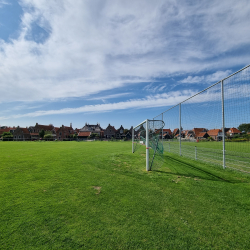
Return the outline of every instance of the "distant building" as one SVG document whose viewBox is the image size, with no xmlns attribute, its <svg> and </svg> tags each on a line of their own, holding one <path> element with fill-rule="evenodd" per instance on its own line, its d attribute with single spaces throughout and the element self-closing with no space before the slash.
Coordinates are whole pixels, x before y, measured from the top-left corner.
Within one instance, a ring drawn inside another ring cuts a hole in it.
<svg viewBox="0 0 250 250">
<path fill-rule="evenodd" d="M 63 125 L 58 129 L 57 128 L 56 135 L 56 139 L 58 140 L 71 139 L 74 134 L 75 134 L 74 129 L 72 127 L 68 127 Z"/>
<path fill-rule="evenodd" d="M 14 141 L 18 141 L 31 140 L 31 136 L 29 130 L 26 128 L 21 128 L 18 126 L 15 130 L 13 134 L 13 139 Z"/>
<path fill-rule="evenodd" d="M 210 137 L 217 141 L 218 141 L 222 140 L 223 134 L 222 135 L 222 130 L 220 129 L 212 129 L 208 131 L 207 132 L 207 133 L 209 136 Z"/>
<path fill-rule="evenodd" d="M 114 126 L 111 126 L 110 123 L 104 131 L 104 137 L 108 139 L 115 138 L 116 136 L 116 128 L 115 130 Z"/>
<path fill-rule="evenodd" d="M 125 135 L 123 126 L 121 124 L 120 129 L 119 127 L 116 131 L 116 139 L 122 139 L 126 137 L 126 135 Z"/>
<path fill-rule="evenodd" d="M 89 132 L 93 133 L 98 134 L 98 136 L 102 138 L 104 136 L 104 132 L 99 123 L 95 124 L 97 125 L 92 125 L 85 123 L 85 125 L 82 129 L 81 128 L 79 132 Z"/>
<path fill-rule="evenodd" d="M 226 133 L 228 137 L 234 137 L 236 135 L 240 135 L 243 133 L 241 131 L 236 128 L 232 127 L 234 128 L 230 128 Z"/>
</svg>

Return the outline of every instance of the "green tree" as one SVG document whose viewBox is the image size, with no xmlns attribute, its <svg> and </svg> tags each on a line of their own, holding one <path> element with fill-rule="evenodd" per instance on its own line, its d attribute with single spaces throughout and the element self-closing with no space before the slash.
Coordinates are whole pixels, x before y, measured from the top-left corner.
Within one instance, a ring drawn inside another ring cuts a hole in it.
<svg viewBox="0 0 250 250">
<path fill-rule="evenodd" d="M 98 137 L 100 136 L 96 133 L 91 133 L 89 137 L 92 138 Z"/>
<path fill-rule="evenodd" d="M 39 133 L 39 135 L 42 139 L 44 137 L 45 133 L 46 132 L 42 129 Z"/>
<path fill-rule="evenodd" d="M 71 134 L 70 137 L 74 139 L 77 139 L 78 134 L 77 136 L 77 134 Z"/>
<path fill-rule="evenodd" d="M 238 128 L 241 132 L 245 133 L 250 132 L 250 123 L 242 123 L 244 124 L 240 124 Z"/>
<path fill-rule="evenodd" d="M 2 137 L 3 140 L 6 140 L 13 139 L 13 137 L 12 133 L 8 132 L 3 132 Z"/>
<path fill-rule="evenodd" d="M 12 133 L 8 132 L 3 132 L 2 137 L 8 138 L 12 138 L 13 137 Z"/>
<path fill-rule="evenodd" d="M 50 131 L 46 131 L 44 137 L 44 139 L 52 139 L 53 137 L 52 132 Z"/>
</svg>

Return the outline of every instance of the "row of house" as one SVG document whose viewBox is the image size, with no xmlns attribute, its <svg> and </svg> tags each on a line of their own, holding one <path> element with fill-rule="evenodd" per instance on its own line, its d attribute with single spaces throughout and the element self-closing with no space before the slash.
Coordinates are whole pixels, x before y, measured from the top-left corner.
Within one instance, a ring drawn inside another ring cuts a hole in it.
<svg viewBox="0 0 250 250">
<path fill-rule="evenodd" d="M 186 139 L 201 140 L 206 139 L 210 136 L 213 140 L 218 141 L 222 140 L 223 136 L 222 129 L 213 129 L 209 130 L 205 128 L 194 128 L 191 130 L 182 130 L 180 136 L 179 128 L 175 128 L 172 132 L 171 129 L 167 129 L 159 130 L 158 132 L 161 136 L 163 132 L 163 138 L 167 139 L 180 138 Z M 233 127 L 231 128 L 225 128 L 224 131 L 225 131 L 225 135 L 227 138 L 231 138 L 235 136 L 235 135 L 239 135 L 243 133 L 238 129 Z"/>
<path fill-rule="evenodd" d="M 74 130 L 71 123 L 70 126 L 67 126 L 55 127 L 51 124 L 47 125 L 43 125 L 36 123 L 37 125 L 24 128 L 20 127 L 2 127 L 0 130 L 0 138 L 4 132 L 10 132 L 13 136 L 13 140 L 35 140 L 40 139 L 40 132 L 44 129 L 45 134 L 49 134 L 51 139 L 56 140 L 54 139 L 61 140 L 68 140 L 72 138 L 76 138 L 81 140 L 92 137 L 99 138 L 104 138 L 109 139 L 113 138 L 118 139 L 131 138 L 132 130 L 132 126 L 129 131 L 128 129 L 124 129 L 122 125 L 117 129 L 109 124 L 106 129 L 102 128 L 99 123 L 92 125 L 85 123 L 85 126 L 81 129 L 74 128 Z"/>
</svg>

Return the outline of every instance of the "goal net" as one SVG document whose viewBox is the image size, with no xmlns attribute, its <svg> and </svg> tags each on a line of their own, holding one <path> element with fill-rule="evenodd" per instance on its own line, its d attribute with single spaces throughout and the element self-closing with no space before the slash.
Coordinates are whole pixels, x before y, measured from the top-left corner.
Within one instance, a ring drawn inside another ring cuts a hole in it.
<svg viewBox="0 0 250 250">
<path fill-rule="evenodd" d="M 164 126 L 164 122 L 161 120 L 146 120 L 141 123 L 133 128 L 132 135 L 132 151 L 133 153 L 138 152 L 142 152 L 143 148 L 145 148 L 146 152 L 146 170 L 149 171 L 157 168 L 161 166 L 163 162 L 163 156 L 162 133 L 162 129 Z"/>
</svg>

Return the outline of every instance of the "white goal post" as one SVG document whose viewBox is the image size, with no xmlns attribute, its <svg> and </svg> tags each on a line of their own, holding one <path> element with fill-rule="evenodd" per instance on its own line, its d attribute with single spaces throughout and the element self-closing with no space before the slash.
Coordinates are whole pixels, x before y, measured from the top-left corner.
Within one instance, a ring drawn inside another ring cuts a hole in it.
<svg viewBox="0 0 250 250">
<path fill-rule="evenodd" d="M 164 126 L 164 122 L 161 120 L 152 120 L 146 119 L 146 120 L 137 125 L 138 126 L 133 127 L 132 132 L 132 153 L 134 153 L 138 143 L 141 144 L 143 143 L 146 147 L 146 171 L 150 171 L 154 158 L 158 144 L 158 140 L 156 146 L 156 147 L 153 147 L 154 149 L 153 159 L 152 156 L 150 160 L 150 154 L 149 149 L 153 150 L 152 147 L 153 142 L 152 141 L 152 135 L 161 130 Z M 135 137 L 137 140 L 136 144 L 135 142 Z"/>
</svg>

